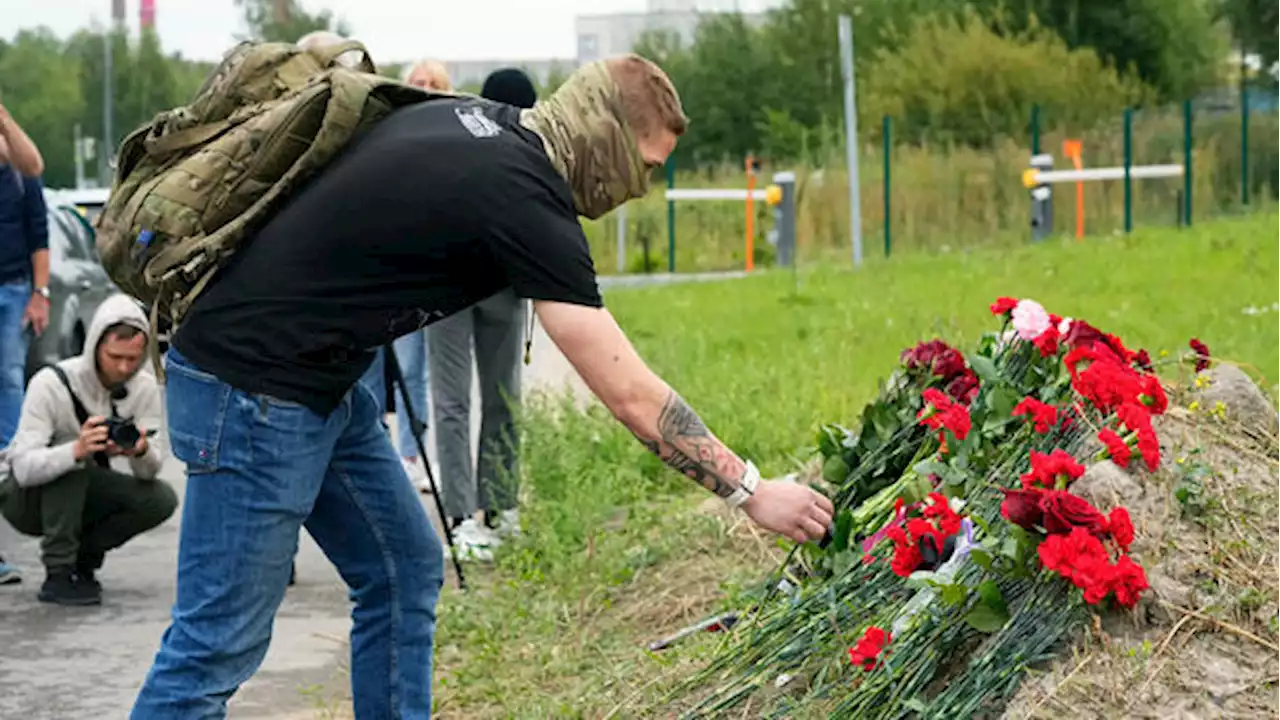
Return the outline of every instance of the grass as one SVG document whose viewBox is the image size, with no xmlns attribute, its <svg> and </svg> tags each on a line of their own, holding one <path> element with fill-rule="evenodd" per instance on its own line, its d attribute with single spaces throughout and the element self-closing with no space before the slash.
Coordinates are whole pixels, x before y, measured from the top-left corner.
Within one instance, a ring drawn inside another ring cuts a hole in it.
<svg viewBox="0 0 1280 720">
<path fill-rule="evenodd" d="M 894 255 L 987 247 L 1015 248 L 1026 242 L 1030 233 L 1029 196 L 1020 179 L 1030 156 L 1027 138 L 1005 138 L 983 149 L 896 145 L 891 151 L 891 251 Z M 848 254 L 848 178 L 841 146 L 803 163 L 766 167 L 758 184 L 765 186 L 775 170 L 793 170 L 798 178 L 797 240 L 802 258 L 821 258 Z M 1240 122 L 1238 115 L 1198 113 L 1195 119 L 1192 197 L 1195 222 L 1239 211 L 1241 198 Z M 743 267 L 745 215 L 741 202 L 683 202 L 676 205 L 676 267 L 682 272 Z M 645 199 L 628 204 L 627 272 L 643 272 L 643 242 L 648 242 L 652 259 L 660 270 L 667 269 L 667 208 L 660 188 L 655 188 Z M 884 152 L 877 138 L 865 134 L 860 166 L 862 226 L 867 255 L 884 255 Z M 1183 163 L 1183 127 L 1180 112 L 1153 111 L 1134 115 L 1133 162 L 1139 164 Z M 1249 169 L 1252 203 L 1275 207 L 1280 159 L 1275 114 L 1253 113 L 1249 133 Z M 1063 139 L 1081 139 L 1084 167 L 1123 166 L 1123 136 L 1120 116 L 1111 124 L 1085 132 L 1045 132 L 1040 149 L 1054 156 L 1057 170 L 1071 166 L 1061 155 Z M 1175 226 L 1185 183 L 1178 178 L 1133 181 L 1133 221 L 1139 227 Z M 1107 235 L 1123 229 L 1123 184 L 1117 181 L 1085 183 L 1085 222 L 1088 235 Z M 593 254 L 600 272 L 617 272 L 616 217 L 610 216 L 586 225 Z M 677 173 L 677 187 L 746 187 L 740 164 L 725 168 Z M 1075 187 L 1055 185 L 1055 231 L 1073 236 L 1076 224 Z M 757 204 L 757 261 L 767 260 L 766 230 L 774 226 L 770 208 Z"/>
<path fill-rule="evenodd" d="M 888 373 L 902 348 L 936 335 L 962 345 L 992 326 L 985 306 L 998 295 L 1031 296 L 1063 315 L 1082 317 L 1123 337 L 1129 345 L 1178 354 L 1192 335 L 1202 338 L 1218 356 L 1243 362 L 1268 386 L 1276 384 L 1279 341 L 1275 314 L 1245 315 L 1244 307 L 1269 307 L 1278 297 L 1275 213 L 1204 223 L 1189 231 L 1146 231 L 1128 236 L 973 252 L 911 256 L 870 264 L 860 272 L 830 268 L 766 273 L 738 281 L 610 292 L 606 301 L 652 367 L 682 393 L 724 440 L 773 475 L 796 467 L 820 422 L 851 420 L 876 391 L 876 379 Z M 655 656 L 644 644 L 724 607 L 739 607 L 779 554 L 773 543 L 721 515 L 696 510 L 705 497 L 664 468 L 597 406 L 582 414 L 547 399 L 526 403 L 523 458 L 528 498 L 523 511 L 526 534 L 501 552 L 495 568 L 472 570 L 468 595 L 447 591 L 440 605 L 435 693 L 441 718 L 635 717 L 638 706 L 697 659 L 697 652 Z"/>
</svg>

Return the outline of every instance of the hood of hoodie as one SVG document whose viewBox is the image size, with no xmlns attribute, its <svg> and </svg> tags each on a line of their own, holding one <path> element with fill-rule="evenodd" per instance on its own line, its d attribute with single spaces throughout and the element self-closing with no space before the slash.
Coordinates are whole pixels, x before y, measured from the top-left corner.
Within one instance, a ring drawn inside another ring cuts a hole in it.
<svg viewBox="0 0 1280 720">
<path fill-rule="evenodd" d="M 521 113 L 520 123 L 539 135 L 551 162 L 570 185 L 576 209 L 580 215 L 595 219 L 631 199 L 643 197 L 649 189 L 649 170 L 639 150 L 636 139 L 623 114 L 620 90 L 603 61 L 596 61 L 580 68 L 548 99 Z"/>
<path fill-rule="evenodd" d="M 67 373 L 76 391 L 88 406 L 91 400 L 106 402 L 110 390 L 103 385 L 97 373 L 97 347 L 107 328 L 122 323 L 136 328 L 149 336 L 150 332 L 148 318 L 134 299 L 124 294 L 116 294 L 109 297 L 100 304 L 93 317 L 87 330 L 84 347 L 80 355 L 58 363 Z M 132 391 L 139 372 L 145 371 L 148 364 L 144 358 L 137 372 L 124 384 L 126 389 Z"/>
</svg>

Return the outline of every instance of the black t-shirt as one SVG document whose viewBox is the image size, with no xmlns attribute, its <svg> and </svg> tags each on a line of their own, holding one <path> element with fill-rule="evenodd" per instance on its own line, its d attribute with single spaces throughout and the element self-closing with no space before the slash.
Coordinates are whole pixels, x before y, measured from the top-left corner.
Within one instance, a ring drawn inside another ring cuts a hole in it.
<svg viewBox="0 0 1280 720">
<path fill-rule="evenodd" d="M 186 314 L 171 342 L 186 358 L 237 388 L 301 403 L 324 415 L 332 411 L 372 361 L 376 348 L 510 287 L 521 297 L 601 307 L 594 268 L 567 184 L 551 164 L 537 136 L 519 125 L 517 108 L 475 99 L 439 99 L 398 110 L 348 147 L 325 171 L 302 189 L 237 252 Z"/>
</svg>

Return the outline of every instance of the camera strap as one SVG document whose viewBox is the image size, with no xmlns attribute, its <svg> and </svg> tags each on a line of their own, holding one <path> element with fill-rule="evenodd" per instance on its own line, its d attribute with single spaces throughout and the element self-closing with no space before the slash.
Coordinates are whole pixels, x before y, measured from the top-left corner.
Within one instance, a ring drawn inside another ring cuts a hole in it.
<svg viewBox="0 0 1280 720">
<path fill-rule="evenodd" d="M 80 427 L 84 425 L 90 417 L 85 407 L 71 386 L 69 379 L 62 368 L 55 364 L 49 366 L 67 390 L 72 401 L 74 410 Z M 109 460 L 104 451 L 94 452 L 94 460 L 101 468 L 109 468 Z"/>
</svg>

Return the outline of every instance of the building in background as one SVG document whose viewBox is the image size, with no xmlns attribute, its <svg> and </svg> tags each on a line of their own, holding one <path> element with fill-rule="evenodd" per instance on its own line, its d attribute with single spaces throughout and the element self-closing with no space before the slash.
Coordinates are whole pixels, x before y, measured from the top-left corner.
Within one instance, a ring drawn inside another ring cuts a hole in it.
<svg viewBox="0 0 1280 720">
<path fill-rule="evenodd" d="M 552 74 L 566 75 L 579 65 L 604 58 L 630 52 L 644 33 L 653 31 L 674 33 L 686 45 L 692 43 L 697 26 L 707 15 L 730 12 L 741 12 L 749 24 L 760 25 L 765 19 L 765 10 L 780 5 L 783 0 L 647 0 L 646 9 L 642 11 L 621 13 L 580 15 L 575 18 L 576 52 L 574 58 L 557 58 L 445 62 L 452 80 L 458 86 L 480 82 L 495 69 L 511 66 L 521 67 L 541 84 Z"/>
</svg>

